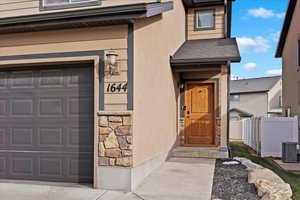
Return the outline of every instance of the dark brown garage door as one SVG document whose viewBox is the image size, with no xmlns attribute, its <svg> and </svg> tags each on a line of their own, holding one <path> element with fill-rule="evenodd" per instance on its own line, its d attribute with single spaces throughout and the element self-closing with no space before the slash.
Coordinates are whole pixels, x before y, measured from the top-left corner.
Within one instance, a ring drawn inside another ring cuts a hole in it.
<svg viewBox="0 0 300 200">
<path fill-rule="evenodd" d="M 45 67 L 0 70 L 0 178 L 5 179 L 39 180 L 46 181 L 79 182 L 82 183 L 92 182 L 93 170 L 93 76 L 92 67 L 86 64 Z"/>
</svg>

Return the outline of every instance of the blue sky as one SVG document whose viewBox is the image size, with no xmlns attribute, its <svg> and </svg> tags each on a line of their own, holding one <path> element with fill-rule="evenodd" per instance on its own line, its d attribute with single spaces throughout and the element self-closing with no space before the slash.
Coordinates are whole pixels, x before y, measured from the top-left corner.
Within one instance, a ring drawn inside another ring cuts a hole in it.
<svg viewBox="0 0 300 200">
<path fill-rule="evenodd" d="M 242 62 L 238 64 L 232 64 L 232 76 L 238 76 L 242 78 L 258 77 L 265 76 L 280 75 L 281 71 L 281 60 L 274 57 L 280 32 L 281 30 L 284 19 L 285 12 L 288 4 L 288 0 L 236 0 L 233 6 L 232 37 L 237 37 L 242 58 Z"/>
</svg>

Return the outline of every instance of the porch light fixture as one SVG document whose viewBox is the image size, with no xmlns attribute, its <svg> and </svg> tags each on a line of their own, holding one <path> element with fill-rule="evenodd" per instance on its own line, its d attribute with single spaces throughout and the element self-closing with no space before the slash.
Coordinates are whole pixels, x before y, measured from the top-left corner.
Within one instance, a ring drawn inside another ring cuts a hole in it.
<svg viewBox="0 0 300 200">
<path fill-rule="evenodd" d="M 113 75 L 117 75 L 121 72 L 119 72 L 119 68 L 117 60 L 118 54 L 116 52 L 112 51 L 111 51 L 106 54 L 107 60 L 107 67 L 109 71 L 110 74 Z"/>
</svg>

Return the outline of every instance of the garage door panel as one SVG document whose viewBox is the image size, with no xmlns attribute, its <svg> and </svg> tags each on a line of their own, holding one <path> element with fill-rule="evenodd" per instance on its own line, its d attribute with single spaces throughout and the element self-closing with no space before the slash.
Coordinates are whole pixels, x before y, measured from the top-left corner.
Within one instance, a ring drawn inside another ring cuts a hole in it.
<svg viewBox="0 0 300 200">
<path fill-rule="evenodd" d="M 38 142 L 38 146 L 43 147 L 55 147 L 55 148 L 64 146 L 64 134 L 63 127 L 40 127 L 42 128 L 38 128 L 38 136 L 37 134 Z"/>
<path fill-rule="evenodd" d="M 7 73 L 3 72 L 0 72 L 0 90 L 6 88 L 7 88 L 7 79 L 8 81 L 7 77 Z"/>
<path fill-rule="evenodd" d="M 68 75 L 67 82 L 67 87 L 86 88 L 88 88 L 93 84 L 89 78 L 90 76 L 91 78 L 92 71 L 87 71 L 83 69 L 80 69 L 76 71 L 69 70 L 67 71 Z"/>
<path fill-rule="evenodd" d="M 1 155 L 1 152 L 0 154 L 0 175 L 4 176 L 7 172 L 7 162 L 6 164 L 7 159 L 5 155 Z"/>
<path fill-rule="evenodd" d="M 27 88 L 31 89 L 34 88 L 34 72 L 30 70 L 27 70 L 23 71 L 19 71 L 11 72 L 9 78 L 9 87 L 13 89 L 16 88 L 23 88 L 23 89 Z"/>
<path fill-rule="evenodd" d="M 38 88 L 59 88 L 64 87 L 64 78 L 63 71 L 61 70 L 53 70 L 49 69 L 51 70 L 41 70 L 40 72 L 39 79 L 39 83 Z"/>
<path fill-rule="evenodd" d="M 9 168 L 10 172 L 10 175 L 14 176 L 25 177 L 30 177 L 34 175 L 34 158 L 30 156 L 24 155 L 14 155 L 10 160 L 10 165 L 11 167 Z"/>
<path fill-rule="evenodd" d="M 0 73 L 0 94 L 0 178 L 37 180 L 50 181 L 75 182 L 92 182 L 93 172 L 93 152 L 94 148 L 93 133 L 93 69 L 89 66 L 82 67 L 69 67 L 61 68 L 49 67 L 49 69 L 36 68 L 21 70 L 9 69 Z"/>
<path fill-rule="evenodd" d="M 93 140 L 90 134 L 91 130 L 91 128 L 89 127 L 71 127 L 73 128 L 69 128 L 68 133 L 69 131 L 69 136 L 68 147 L 74 147 L 79 148 L 86 149 L 86 147 L 91 147 L 94 145 L 91 145 L 93 141 Z"/>
<path fill-rule="evenodd" d="M 10 113 L 13 117 L 14 116 L 31 117 L 33 117 L 32 116 L 34 112 L 34 102 L 33 98 L 26 98 L 26 97 L 24 98 L 14 99 L 10 101 Z"/>
<path fill-rule="evenodd" d="M 33 137 L 34 139 L 34 132 L 33 128 L 27 127 L 19 127 L 17 128 L 12 128 L 11 131 L 11 145 L 16 147 L 17 146 L 33 146 L 34 144 Z"/>
<path fill-rule="evenodd" d="M 37 176 L 44 177 L 49 177 L 63 178 L 64 176 L 64 169 L 63 171 L 64 165 L 64 157 L 52 156 L 53 157 L 47 156 L 43 156 L 45 157 L 41 157 L 37 160 L 39 160 L 39 175 Z"/>
<path fill-rule="evenodd" d="M 68 170 L 68 176 L 71 177 L 76 178 L 78 173 L 80 174 L 79 178 L 85 179 L 89 179 L 93 175 L 92 173 L 93 169 L 90 167 L 94 165 L 91 163 L 91 159 L 85 156 L 80 157 L 82 158 L 74 157 L 70 157 L 68 160 L 68 166 L 69 164 Z"/>
<path fill-rule="evenodd" d="M 6 117 L 7 116 L 8 106 L 8 100 L 4 99 L 0 99 L 0 119 L 2 117 Z"/>
<path fill-rule="evenodd" d="M 45 116 L 58 115 L 64 115 L 64 109 L 65 105 L 64 104 L 64 100 L 63 98 L 55 97 L 41 97 L 43 98 L 39 98 L 38 107 L 38 115 L 42 117 Z"/>
<path fill-rule="evenodd" d="M 0 147 L 5 145 L 6 143 L 6 137 L 7 139 L 6 133 L 6 131 L 7 133 L 6 128 L 2 127 L 0 127 Z"/>
<path fill-rule="evenodd" d="M 59 125 L 52 124 L 57 127 L 52 127 L 47 124 L 46 125 L 33 128 L 29 125 L 17 125 L 13 128 L 0 128 L 0 150 L 11 150 L 22 151 L 22 150 L 29 151 L 36 151 L 71 152 L 93 152 L 93 136 L 92 125 L 87 123 L 83 123 L 83 125 L 78 127 L 71 127 L 72 126 L 71 122 Z M 70 128 L 64 127 L 70 123 Z"/>
<path fill-rule="evenodd" d="M 84 115 L 91 116 L 92 114 L 92 109 L 85 109 L 90 107 L 92 107 L 91 103 L 91 97 L 69 97 L 68 100 L 68 115 L 73 116 L 86 116 Z"/>
</svg>

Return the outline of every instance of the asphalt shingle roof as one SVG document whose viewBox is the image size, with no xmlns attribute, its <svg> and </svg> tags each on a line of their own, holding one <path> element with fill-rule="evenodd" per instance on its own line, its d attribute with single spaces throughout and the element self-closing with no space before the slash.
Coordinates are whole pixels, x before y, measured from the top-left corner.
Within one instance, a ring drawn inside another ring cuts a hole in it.
<svg viewBox="0 0 300 200">
<path fill-rule="evenodd" d="M 230 83 L 230 93 L 232 94 L 241 93 L 260 92 L 265 92 L 270 90 L 281 78 L 281 76 L 274 76 L 272 77 L 255 78 L 249 79 L 232 80 Z"/>
<path fill-rule="evenodd" d="M 222 39 L 189 40 L 184 43 L 178 50 L 172 58 L 172 63 L 179 63 L 187 60 L 201 62 L 224 62 L 228 61 L 235 62 L 240 62 L 241 59 L 236 40 L 235 38 L 224 38 L 226 39 L 220 38 Z"/>
</svg>

